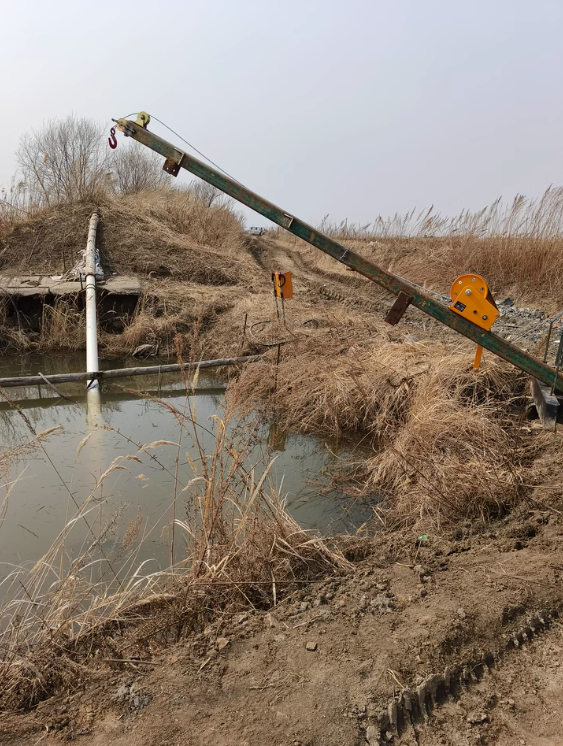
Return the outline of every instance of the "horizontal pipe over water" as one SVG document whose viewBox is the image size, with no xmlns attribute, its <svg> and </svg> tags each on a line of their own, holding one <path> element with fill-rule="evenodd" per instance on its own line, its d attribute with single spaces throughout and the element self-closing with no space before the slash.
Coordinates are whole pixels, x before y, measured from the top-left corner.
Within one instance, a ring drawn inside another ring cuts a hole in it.
<svg viewBox="0 0 563 746">
<path fill-rule="evenodd" d="M 118 403 L 132 401 L 137 401 L 147 394 L 152 397 L 163 400 L 196 396 L 221 396 L 225 394 L 226 387 L 215 387 L 209 388 L 198 388 L 186 390 L 182 389 L 168 389 L 140 391 L 136 395 L 122 392 L 103 392 L 103 405 L 114 402 Z M 29 409 L 49 409 L 55 407 L 62 407 L 81 406 L 86 398 L 84 394 L 80 396 L 73 396 L 59 399 L 55 396 L 43 398 L 13 400 L 9 401 L 0 401 L 0 412 L 13 410 L 13 404 L 22 410 Z"/>
<path fill-rule="evenodd" d="M 145 375 L 155 375 L 176 372 L 183 370 L 205 369 L 240 364 L 254 361 L 260 358 L 260 355 L 247 356 L 203 361 L 196 363 L 174 364 L 107 370 L 108 371 L 68 373 L 43 376 L 28 376 L 8 378 L 0 378 L 0 388 L 5 388 L 23 386 L 44 385 L 46 381 L 55 384 L 95 379 L 99 381 L 109 379 Z"/>
</svg>

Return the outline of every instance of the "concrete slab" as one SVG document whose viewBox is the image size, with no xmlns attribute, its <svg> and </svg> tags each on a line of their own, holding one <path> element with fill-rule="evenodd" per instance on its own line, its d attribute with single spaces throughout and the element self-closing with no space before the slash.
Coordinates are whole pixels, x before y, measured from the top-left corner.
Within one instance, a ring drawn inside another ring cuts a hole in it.
<svg viewBox="0 0 563 746">
<path fill-rule="evenodd" d="M 0 288 L 0 294 L 7 295 L 14 297 L 39 296 L 47 296 L 49 292 L 49 288 L 37 287 L 33 288 L 23 287 L 18 287 L 14 288 Z"/>
<path fill-rule="evenodd" d="M 83 291 L 84 287 L 84 283 L 81 284 L 79 281 L 62 281 L 58 282 L 52 282 L 48 287 L 48 293 L 59 296 L 65 295 L 77 294 Z"/>
<path fill-rule="evenodd" d="M 79 280 L 37 275 L 21 275 L 12 277 L 6 276 L 0 276 L 0 292 L 6 293 L 12 296 L 44 296 L 50 294 L 60 296 L 81 293 L 84 289 L 84 283 Z M 110 294 L 135 295 L 140 295 L 142 291 L 141 283 L 136 276 L 109 276 L 105 280 L 97 282 L 100 290 Z"/>
<path fill-rule="evenodd" d="M 106 278 L 104 282 L 100 284 L 100 287 L 110 294 L 139 295 L 142 291 L 142 287 L 138 278 L 134 276 L 111 276 Z"/>
</svg>

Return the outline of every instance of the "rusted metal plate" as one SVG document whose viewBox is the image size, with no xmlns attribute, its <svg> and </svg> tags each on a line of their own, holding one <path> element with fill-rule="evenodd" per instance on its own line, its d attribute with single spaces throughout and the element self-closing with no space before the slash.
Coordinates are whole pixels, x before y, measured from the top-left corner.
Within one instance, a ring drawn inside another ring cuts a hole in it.
<svg viewBox="0 0 563 746">
<path fill-rule="evenodd" d="M 401 319 L 409 306 L 413 302 L 413 297 L 403 291 L 400 291 L 393 305 L 389 310 L 384 320 L 391 325 L 396 325 Z"/>
<path fill-rule="evenodd" d="M 163 170 L 175 177 L 177 176 L 180 170 L 180 163 L 172 158 L 166 158 L 163 166 Z"/>
</svg>

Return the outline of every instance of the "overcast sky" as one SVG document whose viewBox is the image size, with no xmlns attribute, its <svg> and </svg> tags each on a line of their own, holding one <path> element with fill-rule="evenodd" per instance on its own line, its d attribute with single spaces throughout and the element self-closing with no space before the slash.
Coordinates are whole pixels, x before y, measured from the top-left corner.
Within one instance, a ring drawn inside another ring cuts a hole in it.
<svg viewBox="0 0 563 746">
<path fill-rule="evenodd" d="M 501 195 L 508 200 L 520 193 L 535 197 L 551 184 L 562 185 L 563 95 L 563 0 L 213 0 L 141 0 L 86 3 L 68 0 L 5 0 L 0 20 L 0 184 L 8 185 L 16 166 L 14 154 L 21 134 L 45 121 L 72 114 L 107 121 L 143 109 L 159 117 L 247 186 L 308 222 L 317 222 L 328 212 L 334 219 L 367 222 L 379 215 L 432 205 L 445 214 L 482 207 Z M 174 142 L 175 138 L 155 123 L 151 129 Z"/>
</svg>

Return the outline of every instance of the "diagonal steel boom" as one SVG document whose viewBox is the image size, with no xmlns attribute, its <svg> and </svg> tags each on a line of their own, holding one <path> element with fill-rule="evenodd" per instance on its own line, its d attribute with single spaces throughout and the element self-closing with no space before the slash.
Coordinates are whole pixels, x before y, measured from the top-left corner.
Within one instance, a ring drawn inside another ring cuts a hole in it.
<svg viewBox="0 0 563 746">
<path fill-rule="evenodd" d="M 563 392 L 563 373 L 557 373 L 552 367 L 493 333 L 484 330 L 452 311 L 418 286 L 378 266 L 246 188 L 242 185 L 219 172 L 132 121 L 119 118 L 116 123 L 121 131 L 166 158 L 165 169 L 175 175 L 183 168 L 227 194 L 297 236 L 396 295 L 402 291 L 412 297 L 412 304 L 428 315 L 541 381 Z"/>
</svg>

